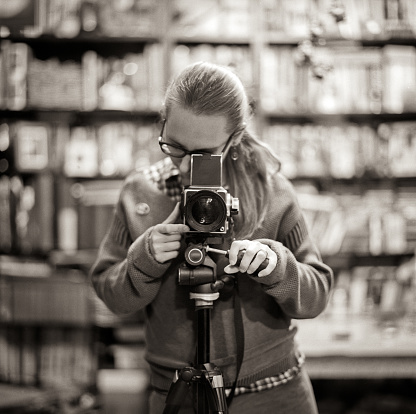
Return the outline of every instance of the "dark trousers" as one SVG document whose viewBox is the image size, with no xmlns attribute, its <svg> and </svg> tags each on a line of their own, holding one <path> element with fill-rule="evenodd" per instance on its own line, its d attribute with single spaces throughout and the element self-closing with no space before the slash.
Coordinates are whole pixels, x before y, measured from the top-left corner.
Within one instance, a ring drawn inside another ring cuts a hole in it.
<svg viewBox="0 0 416 414">
<path fill-rule="evenodd" d="M 298 375 L 287 383 L 280 385 L 269 390 L 265 390 L 260 392 L 248 393 L 235 396 L 229 409 L 229 414 L 311 414 L 318 414 L 315 398 L 310 380 L 304 369 Z M 149 404 L 150 407 L 149 414 L 162 414 L 165 406 L 165 400 L 166 396 L 154 390 L 151 394 Z M 195 414 L 192 402 L 192 393 L 189 392 L 179 412 L 181 414 Z"/>
</svg>

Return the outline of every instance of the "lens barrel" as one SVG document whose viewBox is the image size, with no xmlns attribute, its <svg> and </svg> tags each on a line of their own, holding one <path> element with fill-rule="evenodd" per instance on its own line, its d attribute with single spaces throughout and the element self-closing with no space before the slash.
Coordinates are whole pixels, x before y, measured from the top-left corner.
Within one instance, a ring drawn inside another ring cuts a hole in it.
<svg viewBox="0 0 416 414">
<path fill-rule="evenodd" d="M 186 201 L 186 204 L 184 210 L 184 214 L 186 221 L 194 230 L 206 233 L 213 232 L 223 231 L 227 216 L 227 206 L 221 195 L 214 191 L 210 190 L 199 190 L 191 195 Z"/>
</svg>

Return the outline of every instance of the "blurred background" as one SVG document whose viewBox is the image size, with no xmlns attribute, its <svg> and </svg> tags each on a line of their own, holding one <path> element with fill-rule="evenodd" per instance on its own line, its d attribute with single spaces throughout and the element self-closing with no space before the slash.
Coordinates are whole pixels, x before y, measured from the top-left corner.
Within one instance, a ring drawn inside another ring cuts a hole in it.
<svg viewBox="0 0 416 414">
<path fill-rule="evenodd" d="M 187 64 L 201 59 L 234 67 L 249 91 L 255 115 L 250 126 L 281 157 L 284 173 L 294 182 L 312 233 L 327 263 L 334 268 L 336 284 L 327 310 L 315 320 L 300 321 L 299 341 L 304 351 L 321 414 L 416 413 L 416 64 L 416 1 L 403 0 L 0 0 L 0 413 L 147 413 L 148 373 L 144 358 L 143 314 L 121 318 L 111 313 L 92 291 L 86 276 L 105 232 L 124 177 L 132 170 L 151 164 L 161 157 L 157 142 L 160 109 L 167 81 Z"/>
</svg>

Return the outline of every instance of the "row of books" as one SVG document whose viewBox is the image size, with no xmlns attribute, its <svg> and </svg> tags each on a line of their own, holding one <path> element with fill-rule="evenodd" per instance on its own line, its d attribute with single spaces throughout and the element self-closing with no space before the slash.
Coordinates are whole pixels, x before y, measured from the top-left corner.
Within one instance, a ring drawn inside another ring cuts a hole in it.
<svg viewBox="0 0 416 414">
<path fill-rule="evenodd" d="M 416 324 L 415 320 L 416 312 L 415 302 L 416 298 L 416 282 L 414 270 L 415 264 L 414 258 L 399 266 L 359 266 L 349 270 L 344 270 L 338 275 L 332 296 L 323 316 L 329 321 L 336 323 L 338 332 L 342 331 L 346 334 L 353 334 L 348 330 L 354 326 L 351 322 L 361 318 L 362 322 L 366 320 L 371 321 L 382 330 L 386 330 L 385 334 L 389 334 L 388 330 L 393 330 L 393 336 L 416 335 Z M 364 323 L 361 329 L 366 329 Z"/>
<path fill-rule="evenodd" d="M 94 50 L 89 50 L 84 53 L 80 62 L 73 60 L 60 61 L 56 58 L 42 60 L 35 57 L 30 46 L 25 43 L 15 43 L 8 41 L 1 41 L 0 58 L 0 109 L 20 110 L 28 108 L 39 109 L 88 110 L 100 109 L 119 110 L 159 110 L 162 103 L 164 83 L 162 49 L 161 44 L 155 43 L 145 45 L 142 53 L 128 53 L 122 57 L 116 56 L 101 57 Z"/>
<path fill-rule="evenodd" d="M 324 0 L 302 0 L 294 2 L 290 0 L 265 0 L 263 10 L 266 32 L 273 36 L 282 35 L 287 35 L 295 37 L 307 37 L 313 24 L 320 27 L 326 37 L 353 39 L 367 39 L 397 37 L 414 37 L 416 30 L 416 9 L 413 0 L 344 0 L 340 1 Z"/>
<path fill-rule="evenodd" d="M 267 112 L 289 114 L 302 112 L 331 113 L 399 113 L 416 110 L 416 105 L 413 98 L 416 91 L 416 49 L 412 46 L 388 45 L 382 48 L 348 49 L 318 48 L 315 53 L 315 63 L 329 69 L 321 80 L 311 76 L 307 66 L 299 64 L 298 49 L 288 46 L 266 47 L 262 54 L 260 74 L 260 100 L 262 108 Z M 129 53 L 122 57 L 102 57 L 91 49 L 82 56 L 82 62 L 68 61 L 61 62 L 55 59 L 43 60 L 35 58 L 27 44 L 2 41 L 1 53 L 0 108 L 18 110 L 28 108 L 43 109 L 92 110 L 98 109 L 121 110 L 159 110 L 163 102 L 164 82 L 162 46 L 157 43 L 145 45 L 142 53 Z M 201 60 L 210 61 L 233 67 L 250 90 L 254 86 L 251 48 L 244 46 L 200 44 L 195 46 L 182 45 L 175 46 L 172 56 L 172 73 L 176 74 L 188 64 Z"/>
<path fill-rule="evenodd" d="M 54 200 L 54 181 L 51 174 L 39 174 L 27 178 L 24 182 L 21 176 L 15 175 L 11 177 L 4 175 L 0 176 L 0 225 L 1 229 L 0 234 L 0 252 L 6 253 L 17 252 L 24 254 L 42 253 L 50 251 L 54 246 L 54 227 L 52 218 L 55 211 Z"/>
<path fill-rule="evenodd" d="M 217 45 L 205 43 L 190 46 L 185 44 L 181 44 L 174 47 L 171 60 L 172 68 L 172 76 L 176 75 L 189 64 L 199 61 L 213 62 L 225 66 L 233 68 L 244 84 L 250 90 L 253 86 L 254 81 L 253 68 L 253 51 L 248 46 L 240 45 L 227 45 L 221 44 Z"/>
<path fill-rule="evenodd" d="M 71 177 L 124 176 L 132 170 L 144 167 L 164 157 L 157 143 L 157 138 L 160 131 L 155 123 L 112 122 L 90 127 L 79 126 L 66 129 L 62 127 L 59 133 L 64 135 L 65 147 L 63 157 L 64 175 Z"/>
<path fill-rule="evenodd" d="M 312 356 L 333 355 L 350 357 L 370 357 L 378 359 L 383 356 L 392 357 L 415 357 L 416 323 L 416 296 L 415 257 L 398 266 L 358 266 L 341 272 L 337 275 L 327 308 L 316 319 L 299 321 L 300 329 L 298 333 L 298 339 L 307 357 Z M 372 376 L 376 370 L 373 368 L 366 374 Z"/>
<path fill-rule="evenodd" d="M 416 249 L 416 209 L 414 205 L 414 195 L 416 191 L 415 187 L 401 187 L 394 189 L 363 190 L 347 186 L 335 192 L 320 194 L 299 185 L 298 196 L 306 217 L 311 233 L 323 254 L 330 255 L 341 253 L 352 253 L 378 255 L 385 254 L 406 254 Z M 1 235 L 1 249 L 3 253 L 17 252 L 29 254 L 39 252 L 47 253 L 54 249 L 69 252 L 85 249 L 97 249 L 104 236 L 112 218 L 114 206 L 117 202 L 122 182 L 121 180 L 96 180 L 80 181 L 64 179 L 57 185 L 56 203 L 54 207 L 55 215 L 42 215 L 42 204 L 28 212 L 27 221 L 23 230 L 17 227 L 19 222 L 16 218 L 21 212 L 14 213 L 13 220 Z M 7 215 L 2 209 L 2 223 L 6 223 Z M 31 238 L 33 226 L 38 230 Z M 18 238 L 19 232 L 27 236 Z M 7 235 L 12 235 L 11 241 Z"/>
<path fill-rule="evenodd" d="M 413 46 L 399 45 L 387 45 L 381 48 L 344 47 L 340 49 L 334 47 L 316 48 L 313 58 L 316 65 L 321 66 L 325 75 L 319 78 L 312 76 L 307 66 L 299 64 L 299 51 L 289 46 L 266 47 L 263 52 L 261 61 L 260 84 L 261 105 L 266 112 L 279 113 L 302 113 L 306 112 L 319 113 L 399 113 L 416 110 L 416 104 L 413 98 L 416 92 L 416 50 Z"/>
<path fill-rule="evenodd" d="M 395 189 L 387 189 L 365 190 L 348 185 L 331 193 L 320 193 L 298 184 L 298 197 L 305 214 L 311 233 L 323 254 L 330 255 L 341 253 L 352 253 L 378 255 L 383 254 L 402 254 L 412 252 L 416 247 L 416 209 L 414 205 L 414 195 L 416 191 L 415 187 L 399 187 Z M 93 180 L 81 181 L 64 178 L 55 184 L 56 194 L 49 188 L 49 208 L 54 210 L 56 214 L 44 214 L 44 200 L 38 201 L 27 211 L 19 209 L 8 213 L 5 208 L 1 210 L 2 231 L 0 235 L 2 253 L 18 252 L 26 254 L 47 253 L 54 249 L 69 252 L 85 249 L 97 249 L 104 236 L 112 218 L 114 206 L 117 202 L 123 180 Z M 4 197 L 2 192 L 0 199 L 2 205 L 6 204 Z M 41 196 L 34 192 L 33 196 L 38 200 Z M 24 223 L 19 222 L 22 216 L 26 218 Z M 57 203 L 51 203 L 54 196 Z M 2 177 L 3 182 L 9 178 Z"/>
<path fill-rule="evenodd" d="M 346 294 L 345 301 L 346 310 L 349 315 L 361 315 L 378 312 L 380 317 L 383 314 L 393 314 L 397 317 L 401 317 L 405 315 L 413 312 L 414 308 L 416 289 L 416 281 L 414 271 L 415 257 L 398 266 L 359 266 L 355 267 L 350 270 L 344 270 L 337 276 L 335 288 L 344 290 Z M 328 313 L 332 313 L 339 304 L 333 296 L 328 309 Z"/>
<path fill-rule="evenodd" d="M 73 38 L 82 34 L 91 32 L 109 37 L 131 37 L 154 36 L 159 33 L 158 27 L 153 24 L 157 19 L 159 2 L 152 0 L 134 0 L 121 3 L 115 0 L 37 0 L 35 1 L 21 2 L 18 6 L 6 9 L 7 13 L 0 12 L 0 26 L 4 26 L 12 34 L 22 34 L 33 37 L 43 34 L 51 34 L 59 38 Z"/>
<path fill-rule="evenodd" d="M 282 162 L 282 170 L 289 178 L 302 177 L 331 177 L 343 179 L 348 179 L 370 175 L 381 177 L 416 177 L 416 121 L 403 122 L 381 123 L 375 128 L 367 124 L 341 123 L 336 125 L 314 124 L 298 124 L 282 123 L 270 125 L 264 129 L 263 140 L 278 154 Z"/>
<path fill-rule="evenodd" d="M 103 122 L 92 125 L 55 125 L 44 122 L 21 121 L 1 124 L 0 129 L 4 144 L 0 149 L 0 168 L 2 173 L 26 173 L 51 171 L 63 174 L 68 177 L 123 177 L 134 169 L 145 167 L 159 160 L 163 157 L 157 142 L 160 127 L 156 122 L 143 120 L 139 122 L 122 121 L 118 122 Z M 416 121 L 404 121 L 402 122 L 381 123 L 376 126 L 346 122 L 335 124 L 307 124 L 273 123 L 264 128 L 262 139 L 281 159 L 283 173 L 290 178 L 303 177 L 331 177 L 345 179 L 364 176 L 368 174 L 380 177 L 416 177 Z"/>
<path fill-rule="evenodd" d="M 3 144 L 0 149 L 0 164 L 1 172 L 10 175 L 14 173 L 55 172 L 70 177 L 122 177 L 128 174 L 131 170 L 144 167 L 160 159 L 163 155 L 157 143 L 157 139 L 159 132 L 159 125 L 154 121 L 141 120 L 134 122 L 99 122 L 89 125 L 79 125 L 57 124 L 41 122 L 20 121 L 0 124 L 0 132 L 3 136 Z"/>
<path fill-rule="evenodd" d="M 78 181 L 67 178 L 55 179 L 51 173 L 45 174 L 36 174 L 23 178 L 17 175 L 9 176 L 3 175 L 0 179 L 0 254 L 43 255 L 48 254 L 56 249 L 66 252 L 72 252 L 84 249 L 96 249 L 105 235 L 112 217 L 114 208 L 120 192 L 122 180 L 104 180 Z M 30 268 L 28 273 L 33 275 L 34 269 Z M 5 298 L 4 307 L 8 303 Z M 32 317 L 37 318 L 36 313 Z"/>
<path fill-rule="evenodd" d="M 330 0 L 299 0 L 295 2 L 288 0 L 266 0 L 261 3 L 261 11 L 266 33 L 274 35 L 297 37 L 308 37 L 312 25 L 318 22 L 327 35 L 356 39 L 392 36 L 404 36 L 411 37 L 416 32 L 415 21 L 416 12 L 412 0 L 344 0 L 340 5 Z M 13 33 L 22 31 L 28 35 L 52 34 L 58 37 L 72 38 L 84 33 L 91 33 L 113 37 L 135 37 L 160 35 L 162 28 L 154 23 L 161 20 L 163 2 L 151 0 L 136 0 L 120 3 L 115 0 L 38 0 L 33 2 L 26 2 L 16 11 L 0 17 L 0 24 L 6 27 Z M 254 29 L 253 10 L 249 0 L 175 0 L 171 6 L 172 22 L 175 34 L 182 36 L 195 36 L 248 37 Z"/>
<path fill-rule="evenodd" d="M 92 288 L 87 284 L 84 273 L 76 269 L 58 270 L 43 260 L 0 255 L 0 381 L 16 384 L 46 387 L 86 387 L 94 384 L 96 369 L 96 357 L 94 353 L 92 324 L 94 323 L 94 309 Z"/>
<path fill-rule="evenodd" d="M 197 37 L 199 38 L 203 37 L 240 38 L 246 39 L 250 37 L 253 32 L 254 24 L 253 15 L 250 2 L 249 0 L 173 0 L 173 8 L 172 33 L 176 36 L 182 39 Z"/>
<path fill-rule="evenodd" d="M 93 304 L 91 300 L 92 296 L 92 290 L 85 281 L 85 275 L 76 270 L 68 270 L 59 272 L 50 270 L 45 262 L 32 260 L 28 261 L 10 258 L 3 256 L 0 260 L 0 268 L 1 272 L 0 281 L 0 323 L 33 325 L 82 326 L 90 326 L 94 321 Z M 40 272 L 44 272 L 43 276 Z"/>
<path fill-rule="evenodd" d="M 94 351 L 93 334 L 91 330 L 77 328 L 67 329 L 52 327 L 41 328 L 30 326 L 9 326 L 1 325 L 0 330 L 0 381 L 6 383 L 57 389 L 87 388 L 95 384 L 97 368 L 97 357 Z"/>
<path fill-rule="evenodd" d="M 416 209 L 414 201 L 415 188 L 401 187 L 395 190 L 389 189 L 367 190 L 363 192 L 346 188 L 340 189 L 340 193 L 320 193 L 311 191 L 311 186 L 298 185 L 298 198 L 305 215 L 310 232 L 320 249 L 322 254 L 331 255 L 342 253 L 348 254 L 352 253 L 376 256 L 386 254 L 407 254 L 413 252 L 416 248 Z"/>
</svg>

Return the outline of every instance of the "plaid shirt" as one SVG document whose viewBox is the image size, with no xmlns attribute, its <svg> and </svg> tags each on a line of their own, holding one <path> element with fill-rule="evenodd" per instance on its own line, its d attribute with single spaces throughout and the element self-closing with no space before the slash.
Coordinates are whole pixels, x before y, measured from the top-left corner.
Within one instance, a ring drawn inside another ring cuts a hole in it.
<svg viewBox="0 0 416 414">
<path fill-rule="evenodd" d="M 268 377 L 257 381 L 253 383 L 248 386 L 244 386 L 236 387 L 234 394 L 236 396 L 247 393 L 258 392 L 265 390 L 267 390 L 286 383 L 296 377 L 299 373 L 305 360 L 304 355 L 300 354 L 298 357 L 297 364 L 293 367 L 275 376 Z M 231 391 L 230 389 L 226 389 L 226 393 L 228 396 Z"/>
<path fill-rule="evenodd" d="M 172 199 L 176 201 L 180 201 L 181 197 L 182 189 L 182 185 L 179 171 L 175 165 L 174 165 L 169 157 L 167 157 L 156 163 L 144 169 L 143 171 L 146 177 L 151 181 L 157 185 L 158 189 L 164 193 Z"/>
<path fill-rule="evenodd" d="M 146 177 L 157 185 L 158 189 L 167 195 L 172 199 L 180 202 L 182 190 L 182 186 L 179 171 L 172 162 L 170 158 L 164 158 L 164 159 L 145 169 L 144 173 Z M 234 394 L 235 396 L 247 393 L 256 392 L 273 388 L 286 383 L 298 375 L 304 362 L 304 355 L 300 354 L 298 357 L 297 364 L 293 367 L 279 374 L 259 380 L 247 386 L 241 386 L 236 388 Z M 226 389 L 227 396 L 231 391 L 231 389 Z"/>
</svg>

